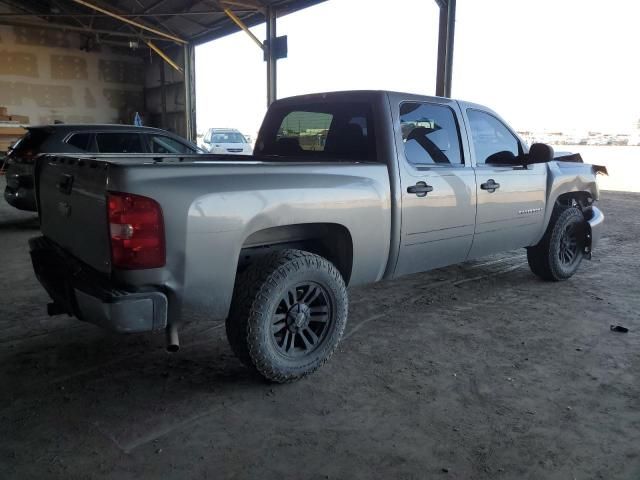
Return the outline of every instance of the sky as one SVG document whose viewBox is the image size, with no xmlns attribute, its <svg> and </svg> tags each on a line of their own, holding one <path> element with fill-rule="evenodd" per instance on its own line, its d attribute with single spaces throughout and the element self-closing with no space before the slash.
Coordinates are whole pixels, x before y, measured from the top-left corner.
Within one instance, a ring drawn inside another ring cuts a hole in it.
<svg viewBox="0 0 640 480">
<path fill-rule="evenodd" d="M 640 0 L 457 0 L 452 97 L 485 104 L 495 110 L 518 130 L 630 132 L 640 119 Z M 438 23 L 438 8 L 433 0 L 329 0 L 323 3 L 278 19 L 277 35 L 288 35 L 288 58 L 278 61 L 278 97 L 325 91 L 353 89 L 384 89 L 431 95 L 435 93 Z M 266 66 L 261 51 L 244 32 L 239 32 L 196 48 L 196 90 L 198 131 L 214 126 L 236 128 L 254 137 L 266 110 Z M 251 29 L 258 38 L 265 39 L 265 26 L 261 25 Z"/>
</svg>

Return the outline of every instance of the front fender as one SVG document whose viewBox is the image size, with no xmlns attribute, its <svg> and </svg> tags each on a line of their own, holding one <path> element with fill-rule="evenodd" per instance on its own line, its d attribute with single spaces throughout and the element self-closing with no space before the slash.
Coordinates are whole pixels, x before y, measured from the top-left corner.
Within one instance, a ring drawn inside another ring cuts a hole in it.
<svg viewBox="0 0 640 480">
<path fill-rule="evenodd" d="M 596 172 L 593 165 L 573 162 L 553 161 L 547 164 L 548 168 L 547 185 L 547 198 L 543 230 L 540 234 L 538 241 L 542 238 L 547 227 L 554 209 L 561 196 L 572 193 L 585 193 L 595 201 L 599 199 L 599 191 L 596 179 Z"/>
</svg>

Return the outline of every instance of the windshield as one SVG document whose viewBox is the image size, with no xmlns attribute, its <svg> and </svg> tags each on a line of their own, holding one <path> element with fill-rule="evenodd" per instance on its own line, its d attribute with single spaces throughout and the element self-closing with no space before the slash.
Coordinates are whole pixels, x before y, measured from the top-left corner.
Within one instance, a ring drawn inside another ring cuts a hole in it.
<svg viewBox="0 0 640 480">
<path fill-rule="evenodd" d="M 223 132 L 219 133 L 213 133 L 211 143 L 247 143 L 246 140 L 242 134 L 238 132 Z"/>
</svg>

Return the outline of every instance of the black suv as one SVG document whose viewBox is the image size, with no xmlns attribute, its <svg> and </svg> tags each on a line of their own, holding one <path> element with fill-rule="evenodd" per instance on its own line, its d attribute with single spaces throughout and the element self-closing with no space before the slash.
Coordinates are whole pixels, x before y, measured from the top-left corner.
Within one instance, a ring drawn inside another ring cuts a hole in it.
<svg viewBox="0 0 640 480">
<path fill-rule="evenodd" d="M 13 147 L 8 153 L 5 161 L 7 183 L 4 194 L 6 201 L 11 205 L 22 210 L 37 211 L 33 186 L 33 171 L 36 156 L 42 153 L 132 153 L 189 154 L 204 153 L 198 146 L 178 136 L 163 130 L 149 127 L 139 127 L 128 125 L 81 125 L 58 124 L 54 125 L 27 127 L 27 133 Z"/>
</svg>

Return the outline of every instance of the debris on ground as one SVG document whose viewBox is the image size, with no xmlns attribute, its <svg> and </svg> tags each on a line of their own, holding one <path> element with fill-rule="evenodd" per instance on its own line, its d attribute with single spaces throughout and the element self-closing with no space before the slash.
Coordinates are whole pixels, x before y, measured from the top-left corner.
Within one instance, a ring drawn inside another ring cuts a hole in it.
<svg viewBox="0 0 640 480">
<path fill-rule="evenodd" d="M 611 325 L 610 328 L 611 331 L 622 333 L 628 333 L 629 331 L 630 330 L 626 327 L 619 325 Z"/>
</svg>

